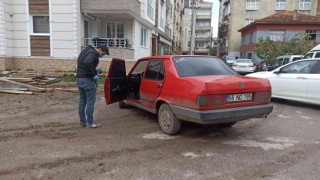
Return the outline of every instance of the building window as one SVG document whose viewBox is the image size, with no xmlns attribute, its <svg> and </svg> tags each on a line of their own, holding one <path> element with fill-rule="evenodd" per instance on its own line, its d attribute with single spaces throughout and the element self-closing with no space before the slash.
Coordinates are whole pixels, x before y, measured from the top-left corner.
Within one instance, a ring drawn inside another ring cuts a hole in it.
<svg viewBox="0 0 320 180">
<path fill-rule="evenodd" d="M 108 23 L 107 24 L 107 38 L 124 38 L 124 27 L 123 23 L 114 22 L 110 22 Z"/>
<path fill-rule="evenodd" d="M 143 47 L 147 47 L 147 30 L 143 28 L 141 30 L 141 41 L 140 45 Z"/>
<path fill-rule="evenodd" d="M 275 10 L 286 10 L 286 0 L 276 0 L 275 6 Z"/>
<path fill-rule="evenodd" d="M 277 42 L 284 42 L 285 38 L 285 30 L 271 30 L 270 33 L 270 37 L 269 35 L 270 40 Z"/>
<path fill-rule="evenodd" d="M 311 0 L 300 0 L 299 6 L 299 10 L 311 10 Z"/>
<path fill-rule="evenodd" d="M 249 44 L 252 43 L 253 43 L 253 33 L 252 31 L 249 35 Z"/>
<path fill-rule="evenodd" d="M 33 20 L 32 26 L 33 30 L 32 31 L 33 34 L 49 34 L 50 32 L 49 20 L 49 16 L 34 16 L 36 15 L 32 16 L 32 22 Z"/>
<path fill-rule="evenodd" d="M 149 18 L 154 19 L 154 8 L 153 4 L 155 4 L 153 2 L 155 1 L 153 0 L 147 0 L 147 14 Z"/>
<path fill-rule="evenodd" d="M 246 18 L 245 22 L 245 26 L 246 25 L 250 24 L 255 21 L 255 19 L 252 19 Z"/>
<path fill-rule="evenodd" d="M 310 39 L 316 41 L 316 42 L 320 42 L 320 30 L 306 30 L 306 32 L 310 37 Z"/>
<path fill-rule="evenodd" d="M 246 3 L 246 10 L 259 10 L 259 4 L 260 4 L 259 0 L 247 0 Z"/>
</svg>

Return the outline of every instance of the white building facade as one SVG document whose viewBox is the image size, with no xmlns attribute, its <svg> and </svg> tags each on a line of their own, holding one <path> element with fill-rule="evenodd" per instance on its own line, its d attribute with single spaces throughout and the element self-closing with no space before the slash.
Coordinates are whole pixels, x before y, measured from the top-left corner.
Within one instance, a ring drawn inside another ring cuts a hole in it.
<svg viewBox="0 0 320 180">
<path fill-rule="evenodd" d="M 170 49 L 172 46 L 172 34 L 173 24 L 172 19 L 173 13 L 172 9 L 168 9 L 173 4 L 174 0 L 112 0 L 107 2 L 102 0 L 0 0 L 0 69 L 24 69 L 28 68 L 43 69 L 56 69 L 67 70 L 74 68 L 75 60 L 83 48 L 88 45 L 96 46 L 102 44 L 109 46 L 110 56 L 104 60 L 115 57 L 133 61 L 146 56 L 171 53 Z M 168 49 L 162 48 L 161 43 L 165 44 Z M 161 10 L 157 9 L 162 5 L 164 5 Z M 156 43 L 152 42 L 155 37 Z"/>
</svg>

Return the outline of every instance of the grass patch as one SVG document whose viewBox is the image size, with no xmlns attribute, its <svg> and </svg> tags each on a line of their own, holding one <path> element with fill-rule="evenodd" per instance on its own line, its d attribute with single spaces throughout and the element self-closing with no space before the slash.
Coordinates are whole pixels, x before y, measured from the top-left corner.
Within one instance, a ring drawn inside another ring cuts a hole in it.
<svg viewBox="0 0 320 180">
<path fill-rule="evenodd" d="M 75 83 L 76 79 L 75 77 L 71 76 L 65 76 L 67 77 L 63 77 L 62 80 L 63 82 L 74 83 Z M 99 76 L 100 79 L 98 80 L 98 84 L 103 84 L 105 81 L 105 76 Z"/>
</svg>

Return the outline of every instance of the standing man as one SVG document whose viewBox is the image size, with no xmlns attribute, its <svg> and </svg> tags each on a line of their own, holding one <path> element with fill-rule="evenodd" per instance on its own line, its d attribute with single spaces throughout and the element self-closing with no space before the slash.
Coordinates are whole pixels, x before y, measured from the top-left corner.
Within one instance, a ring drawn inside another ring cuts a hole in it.
<svg viewBox="0 0 320 180">
<path fill-rule="evenodd" d="M 108 47 L 103 45 L 99 45 L 95 48 L 90 45 L 84 49 L 80 54 L 77 61 L 76 80 L 77 85 L 79 89 L 80 96 L 79 103 L 79 108 L 80 126 L 90 128 L 97 128 L 98 126 L 93 120 L 94 105 L 96 100 L 97 82 L 99 80 L 99 76 L 96 74 L 101 74 L 102 70 L 99 68 L 97 68 L 99 62 L 99 58 L 102 58 L 105 54 L 109 55 Z"/>
</svg>

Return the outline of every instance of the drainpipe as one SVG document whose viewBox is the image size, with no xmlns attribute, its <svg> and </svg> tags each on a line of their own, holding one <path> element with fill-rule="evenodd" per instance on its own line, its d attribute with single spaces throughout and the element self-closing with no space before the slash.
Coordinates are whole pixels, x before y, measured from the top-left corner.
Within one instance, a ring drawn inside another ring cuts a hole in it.
<svg viewBox="0 0 320 180">
<path fill-rule="evenodd" d="M 294 11 L 293 18 L 294 21 L 297 21 L 297 16 L 298 16 L 296 8 Z"/>
</svg>

